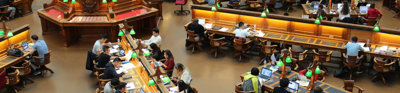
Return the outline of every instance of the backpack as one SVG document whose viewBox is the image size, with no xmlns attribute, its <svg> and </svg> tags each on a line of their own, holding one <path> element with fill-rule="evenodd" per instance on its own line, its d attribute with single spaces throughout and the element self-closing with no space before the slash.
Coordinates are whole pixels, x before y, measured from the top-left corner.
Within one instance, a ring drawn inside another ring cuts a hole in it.
<svg viewBox="0 0 400 93">
<path fill-rule="evenodd" d="M 24 55 L 24 54 L 20 49 L 16 48 L 12 48 L 7 51 L 7 56 L 9 56 L 20 57 Z"/>
</svg>

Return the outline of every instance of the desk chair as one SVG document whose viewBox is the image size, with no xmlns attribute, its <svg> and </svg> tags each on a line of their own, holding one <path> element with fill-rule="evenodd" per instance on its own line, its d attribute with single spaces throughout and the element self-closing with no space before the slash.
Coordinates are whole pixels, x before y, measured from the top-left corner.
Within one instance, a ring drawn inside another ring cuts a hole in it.
<svg viewBox="0 0 400 93">
<path fill-rule="evenodd" d="M 98 63 L 95 61 L 93 61 L 95 72 L 96 70 L 95 74 L 98 78 L 99 76 L 99 75 L 103 73 L 104 73 L 105 68 L 102 68 L 98 67 Z M 100 73 L 100 72 L 101 72 L 102 73 Z"/>
<path fill-rule="evenodd" d="M 227 4 L 228 8 L 239 9 L 240 9 L 240 3 L 238 2 L 233 2 L 233 4 L 228 4 L 230 3 Z"/>
<path fill-rule="evenodd" d="M 201 52 L 202 49 L 198 43 L 200 43 L 202 39 L 203 38 L 198 35 L 194 33 L 194 31 L 187 30 L 188 36 L 188 40 L 191 44 L 187 47 L 186 47 L 189 51 L 189 49 L 193 50 L 190 52 L 194 53 L 195 48 L 199 49 Z"/>
<path fill-rule="evenodd" d="M 44 57 L 39 57 L 35 56 L 33 57 L 35 60 L 34 64 L 40 67 L 39 70 L 43 73 L 41 73 L 43 77 L 45 75 L 43 74 L 47 71 L 51 71 L 49 72 L 54 73 L 53 70 L 52 70 L 49 68 L 45 66 L 51 62 L 50 59 L 50 55 L 51 51 L 48 51 L 48 53 L 44 54 Z M 41 58 L 42 59 L 44 59 L 44 63 L 40 63 Z"/>
<path fill-rule="evenodd" d="M 370 26 L 374 26 L 377 22 L 377 18 L 375 17 L 369 17 L 371 18 L 367 18 L 366 21 L 367 25 Z"/>
<path fill-rule="evenodd" d="M 182 13 L 186 15 L 190 13 L 190 11 L 188 10 L 183 10 L 183 5 L 186 5 L 187 1 L 188 0 L 176 0 L 175 5 L 180 5 L 181 6 L 180 10 L 175 10 L 174 13 L 177 14 L 182 14 Z"/>
<path fill-rule="evenodd" d="M 289 12 L 289 10 L 294 10 L 293 5 L 296 1 L 297 0 L 285 0 L 285 4 L 287 5 L 287 12 Z"/>
<path fill-rule="evenodd" d="M 240 51 L 236 53 L 235 53 L 233 57 L 235 57 L 233 58 L 239 57 L 239 61 L 243 60 L 242 59 L 242 56 L 246 58 L 248 58 L 248 55 L 246 53 L 247 50 L 251 48 L 252 47 L 248 45 L 252 42 L 250 41 L 246 42 L 246 39 L 236 37 L 235 39 L 234 37 L 234 47 L 236 51 Z"/>
<path fill-rule="evenodd" d="M 331 60 L 331 56 L 333 52 L 334 51 L 328 51 L 330 52 L 326 51 L 321 51 L 321 50 L 317 52 L 315 51 L 317 50 L 313 49 L 314 56 L 314 60 L 316 60 L 316 61 L 321 63 L 321 65 L 320 65 L 322 69 L 326 72 L 328 72 L 328 69 L 322 64 L 325 63 L 330 62 Z"/>
<path fill-rule="evenodd" d="M 259 0 L 248 0 L 248 4 L 249 8 L 253 10 L 258 10 L 256 9 L 261 8 L 264 6 L 262 5 L 257 1 Z"/>
<path fill-rule="evenodd" d="M 361 63 L 362 65 L 362 60 L 361 60 L 364 56 L 365 55 L 361 55 L 358 59 L 357 56 L 346 56 L 345 52 L 344 54 L 343 52 L 343 58 L 346 60 L 343 60 L 343 64 L 348 68 L 350 69 L 350 73 L 349 77 L 351 81 L 352 79 L 352 75 L 354 74 L 358 75 L 354 72 L 355 69 L 356 71 L 359 67 L 360 69 Z M 357 60 L 359 61 L 357 64 Z M 358 68 L 356 69 L 354 68 Z"/>
<path fill-rule="evenodd" d="M 264 0 L 264 3 L 267 3 L 269 11 L 272 12 L 276 11 L 274 9 L 275 3 L 276 5 L 276 0 L 269 0 L 269 2 L 265 2 Z"/>
<path fill-rule="evenodd" d="M 395 9 L 396 7 L 397 11 L 395 15 L 392 17 L 400 17 L 400 1 L 398 0 L 396 2 Z"/>
<path fill-rule="evenodd" d="M 261 58 L 263 59 L 259 62 L 259 65 L 263 65 L 264 64 L 264 60 L 270 60 L 270 56 L 275 53 L 275 54 L 280 52 L 277 50 L 277 45 L 267 45 L 267 41 L 265 40 L 260 40 L 261 46 L 261 53 L 260 51 L 261 55 L 265 58 Z"/>
<path fill-rule="evenodd" d="M 8 6 L 0 6 L 0 21 L 3 20 L 9 20 L 10 15 L 11 11 L 8 11 L 8 7 L 10 6 L 6 5 Z"/>
<path fill-rule="evenodd" d="M 374 63 L 375 63 L 373 67 L 373 69 L 377 71 L 378 73 L 374 75 L 375 76 L 371 79 L 374 80 L 377 78 L 381 78 L 384 85 L 385 83 L 386 85 L 386 80 L 384 76 L 385 73 L 387 73 L 392 70 L 392 65 L 397 61 L 390 62 L 392 63 L 387 64 L 383 61 L 377 60 L 375 57 L 374 59 Z"/>
<path fill-rule="evenodd" d="M 292 65 L 297 65 L 295 69 L 293 70 L 298 70 L 299 66 L 298 63 L 301 62 L 306 58 L 307 58 L 307 54 L 308 50 L 305 50 L 302 52 L 293 51 L 291 46 L 290 48 L 289 46 L 289 54 L 290 52 L 289 56 L 293 59 L 295 60 L 292 60 Z"/>
<path fill-rule="evenodd" d="M 353 89 L 356 88 L 358 89 L 358 93 L 363 93 L 365 90 L 360 87 L 355 85 L 354 82 L 354 80 L 344 80 L 344 84 L 343 88 L 348 91 L 351 92 L 353 92 Z"/>
<path fill-rule="evenodd" d="M 242 91 L 242 87 L 243 89 L 242 85 L 244 84 L 240 83 L 236 85 L 235 86 L 235 93 L 255 93 L 255 91 Z"/>
<path fill-rule="evenodd" d="M 17 69 L 20 73 L 17 75 L 20 76 L 21 80 L 23 84 L 23 87 L 25 87 L 26 83 L 25 81 L 29 81 L 33 83 L 35 82 L 31 79 L 32 78 L 27 77 L 31 72 L 31 67 L 30 69 L 31 63 L 30 61 L 24 61 L 26 62 L 21 65 L 24 67 L 14 67 L 14 66 L 11 68 Z"/>
<path fill-rule="evenodd" d="M 206 1 L 204 0 L 192 0 L 193 4 L 200 4 L 198 5 L 202 4 L 206 4 Z"/>
<path fill-rule="evenodd" d="M 0 89 L 1 89 L 6 85 L 7 81 L 6 74 L 6 70 L 2 70 L 0 73 Z"/>
<path fill-rule="evenodd" d="M 6 85 L 8 86 L 8 90 L 7 88 L 8 93 L 17 93 L 18 89 L 19 91 L 20 89 L 17 84 L 20 82 L 19 75 L 18 77 L 19 71 L 17 70 L 14 71 L 16 72 L 8 73 L 7 76 L 7 81 Z"/>
<path fill-rule="evenodd" d="M 103 93 L 104 88 L 107 82 L 111 81 L 113 79 L 103 79 L 103 77 L 104 73 L 103 73 L 98 76 L 100 77 L 97 77 L 98 83 L 98 88 L 96 89 L 96 93 Z"/>
<path fill-rule="evenodd" d="M 229 43 L 222 41 L 226 38 L 222 37 L 224 38 L 217 38 L 219 39 L 214 38 L 214 35 L 216 34 L 213 34 L 209 35 L 210 42 L 210 46 L 213 48 L 209 51 L 209 54 L 214 54 L 214 57 L 217 57 L 218 53 L 219 51 L 220 53 L 219 48 L 228 44 Z M 221 53 L 223 53 L 222 51 Z"/>
</svg>

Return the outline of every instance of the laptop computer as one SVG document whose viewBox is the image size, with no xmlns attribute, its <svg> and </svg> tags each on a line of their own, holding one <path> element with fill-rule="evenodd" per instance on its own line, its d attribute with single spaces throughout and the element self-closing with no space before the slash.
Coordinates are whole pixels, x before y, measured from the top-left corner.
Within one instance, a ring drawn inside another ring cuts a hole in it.
<svg viewBox="0 0 400 93">
<path fill-rule="evenodd" d="M 28 49 L 29 47 L 27 42 L 23 42 L 21 45 L 24 51 L 28 51 Z"/>
<path fill-rule="evenodd" d="M 298 92 L 299 87 L 299 83 L 292 81 L 290 81 L 289 84 L 288 88 L 296 92 L 297 90 Z"/>
<path fill-rule="evenodd" d="M 261 74 L 259 76 L 260 78 L 265 79 L 269 79 L 272 75 L 272 70 L 271 70 L 267 68 L 262 68 Z"/>
<path fill-rule="evenodd" d="M 360 13 L 363 14 L 367 14 L 368 10 L 368 6 L 360 6 Z"/>
<path fill-rule="evenodd" d="M 119 55 L 121 56 L 125 56 L 125 50 L 120 50 Z"/>
</svg>

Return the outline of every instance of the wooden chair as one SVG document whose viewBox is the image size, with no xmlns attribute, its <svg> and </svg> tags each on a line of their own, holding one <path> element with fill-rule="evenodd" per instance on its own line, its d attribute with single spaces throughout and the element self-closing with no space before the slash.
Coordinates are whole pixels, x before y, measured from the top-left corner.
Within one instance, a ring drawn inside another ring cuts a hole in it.
<svg viewBox="0 0 400 93">
<path fill-rule="evenodd" d="M 43 73 L 41 73 L 43 77 L 45 75 L 43 74 L 47 71 L 51 71 L 49 72 L 54 73 L 53 70 L 52 70 L 49 68 L 45 66 L 51 62 L 50 59 L 50 55 L 51 51 L 48 51 L 48 53 L 44 54 L 44 57 L 39 57 L 35 56 L 33 57 L 35 60 L 34 64 L 40 67 L 40 69 L 39 70 Z M 44 59 L 44 63 L 40 63 L 41 58 L 42 59 Z"/>
<path fill-rule="evenodd" d="M 233 4 L 228 4 L 230 3 L 227 4 L 228 8 L 239 9 L 240 9 L 240 3 L 238 2 L 233 2 Z"/>
<path fill-rule="evenodd" d="M 10 6 L 6 5 L 8 6 L 0 6 L 0 21 L 3 20 L 9 20 L 10 15 L 11 11 L 8 11 L 8 7 Z"/>
<path fill-rule="evenodd" d="M 24 61 L 26 62 L 21 65 L 24 67 L 14 67 L 14 66 L 11 68 L 17 69 L 20 73 L 17 75 L 20 76 L 21 80 L 23 83 L 23 87 L 25 87 L 26 80 L 31 82 L 34 83 L 34 82 L 31 78 L 27 77 L 31 72 L 31 67 L 30 69 L 31 63 L 30 61 Z"/>
<path fill-rule="evenodd" d="M 240 51 L 236 53 L 235 53 L 233 57 L 235 57 L 233 58 L 239 57 L 239 61 L 243 60 L 242 59 L 242 56 L 246 58 L 248 58 L 248 55 L 246 53 L 247 50 L 251 48 L 249 45 L 250 42 L 251 44 L 250 40 L 249 42 L 246 42 L 246 39 L 240 38 L 235 38 L 234 41 L 234 47 L 236 51 Z"/>
<path fill-rule="evenodd" d="M 398 0 L 396 2 L 395 9 L 396 7 L 397 11 L 395 15 L 392 17 L 400 17 L 400 1 Z"/>
<path fill-rule="evenodd" d="M 198 90 L 196 88 L 192 88 L 192 89 L 194 93 L 198 93 Z"/>
<path fill-rule="evenodd" d="M 348 91 L 351 92 L 353 92 L 353 89 L 356 88 L 358 89 L 358 93 L 363 93 L 365 90 L 360 87 L 355 85 L 354 82 L 354 80 L 344 80 L 344 84 L 343 88 Z"/>
<path fill-rule="evenodd" d="M 238 93 L 255 93 L 255 91 L 242 91 L 242 83 L 238 83 L 240 84 L 235 85 L 235 92 Z"/>
<path fill-rule="evenodd" d="M 102 68 L 98 67 L 98 63 L 95 61 L 93 61 L 94 66 L 93 66 L 96 72 L 95 73 L 95 74 L 98 78 L 100 74 L 103 74 L 98 72 L 103 72 L 104 73 L 105 68 Z"/>
<path fill-rule="evenodd" d="M 334 51 L 328 51 L 330 52 L 326 51 L 321 51 L 321 50 L 317 52 L 315 51 L 317 50 L 313 49 L 314 56 L 314 60 L 316 60 L 316 61 L 321 63 L 321 65 L 320 65 L 322 69 L 326 72 L 328 72 L 328 69 L 322 64 L 325 63 L 330 62 L 331 60 L 331 56 L 333 52 Z"/>
<path fill-rule="evenodd" d="M 8 90 L 6 90 L 10 93 L 18 93 L 16 92 L 20 89 L 17 84 L 20 82 L 19 75 L 18 77 L 19 71 L 17 70 L 14 71 L 16 72 L 8 73 L 7 76 L 7 81 L 6 85 L 8 86 Z"/>
<path fill-rule="evenodd" d="M 294 10 L 293 4 L 296 3 L 296 0 L 285 0 L 285 2 L 287 5 L 287 9 L 286 9 L 288 13 L 289 11 L 290 10 Z"/>
<path fill-rule="evenodd" d="M 255 9 L 261 8 L 264 6 L 262 5 L 256 0 L 248 0 L 248 4 L 249 8 L 254 10 Z"/>
<path fill-rule="evenodd" d="M 298 63 L 301 62 L 306 58 L 307 58 L 307 54 L 308 50 L 305 50 L 302 52 L 293 51 L 291 46 L 290 48 L 289 46 L 289 54 L 290 52 L 289 56 L 292 58 L 292 68 L 294 68 L 293 70 L 297 71 L 299 67 Z"/>
<path fill-rule="evenodd" d="M 376 17 L 369 17 L 371 18 L 367 18 L 366 21 L 368 26 L 374 26 L 377 22 L 378 18 Z"/>
<path fill-rule="evenodd" d="M 375 63 L 373 67 L 373 69 L 377 71 L 378 73 L 374 75 L 375 76 L 371 79 L 374 80 L 377 78 L 381 78 L 381 79 L 384 85 L 385 83 L 386 85 L 386 80 L 384 76 L 385 73 L 387 73 L 392 70 L 392 65 L 397 61 L 394 61 L 388 64 L 384 64 L 386 63 L 383 61 L 377 60 L 375 57 L 374 59 L 374 63 Z"/>
<path fill-rule="evenodd" d="M 353 71 L 356 70 L 356 68 L 360 68 L 361 64 L 362 64 L 362 60 L 361 60 L 364 56 L 365 55 L 361 55 L 358 59 L 357 56 L 346 56 L 345 52 L 344 54 L 343 52 L 343 58 L 346 60 L 343 60 L 343 64 L 348 68 L 350 69 L 350 73 L 349 77 L 350 75 L 349 79 L 352 80 L 352 75 L 354 74 L 358 75 Z M 359 61 L 357 64 L 357 60 Z"/>
<path fill-rule="evenodd" d="M 186 47 L 189 51 L 189 49 L 193 50 L 190 52 L 194 53 L 195 49 L 196 48 L 201 51 L 202 49 L 198 43 L 200 43 L 202 39 L 203 38 L 198 35 L 194 33 L 194 31 L 187 30 L 189 31 L 187 31 L 188 35 L 188 41 L 192 44 L 190 45 L 187 47 Z M 194 39 L 196 38 L 200 38 L 198 40 Z"/>
<path fill-rule="evenodd" d="M 275 53 L 279 53 L 279 51 L 277 49 L 277 45 L 267 45 L 267 41 L 266 40 L 262 40 L 260 41 L 261 45 L 260 43 L 261 47 L 261 53 L 260 51 L 261 55 L 265 58 L 261 58 L 263 59 L 259 62 L 259 65 L 263 65 L 265 60 L 270 60 L 270 56 Z"/>
<path fill-rule="evenodd" d="M 263 0 L 264 3 L 266 3 L 266 6 L 267 5 L 270 12 L 275 12 L 274 5 L 275 7 L 276 1 L 277 0 L 269 0 L 269 2 L 265 2 L 267 0 Z M 264 4 L 264 5 L 265 5 L 265 4 Z"/>
<path fill-rule="evenodd" d="M 104 88 L 107 82 L 111 81 L 113 79 L 103 79 L 104 73 L 100 74 L 97 78 L 98 82 L 98 88 L 96 90 L 97 93 L 103 93 Z"/>
<path fill-rule="evenodd" d="M 229 43 L 227 43 L 222 40 L 226 39 L 224 37 L 222 38 L 217 38 L 219 39 L 214 38 L 214 35 L 216 34 L 213 34 L 209 35 L 210 42 L 210 46 L 213 48 L 209 51 L 209 54 L 214 54 L 214 57 L 217 57 L 218 53 L 218 52 L 224 53 L 220 51 L 219 50 L 219 48 L 228 44 Z"/>
</svg>

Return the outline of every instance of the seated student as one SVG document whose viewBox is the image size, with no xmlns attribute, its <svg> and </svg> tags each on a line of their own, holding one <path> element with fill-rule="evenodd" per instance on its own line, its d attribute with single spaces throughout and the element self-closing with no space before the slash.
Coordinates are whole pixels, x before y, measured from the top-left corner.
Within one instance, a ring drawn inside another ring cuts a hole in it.
<svg viewBox="0 0 400 93">
<path fill-rule="evenodd" d="M 263 92 L 261 90 L 261 86 L 262 86 L 258 80 L 259 70 L 257 67 L 253 67 L 251 70 L 251 74 L 249 74 L 245 76 L 244 75 L 243 82 L 243 89 L 241 90 L 246 91 L 255 91 L 255 93 L 259 93 Z"/>
<path fill-rule="evenodd" d="M 377 9 L 375 8 L 375 4 L 371 4 L 366 15 L 365 16 L 366 20 L 367 19 L 372 17 L 379 18 L 383 16 L 381 12 Z"/>
<path fill-rule="evenodd" d="M 107 45 L 105 43 L 108 39 L 108 37 L 107 36 L 102 34 L 102 35 L 99 36 L 101 37 L 97 40 L 96 41 L 94 45 L 93 46 L 92 52 L 97 55 L 100 55 L 102 51 L 103 45 Z"/>
<path fill-rule="evenodd" d="M 192 23 L 190 23 L 187 27 L 187 29 L 196 32 L 194 33 L 198 35 L 202 38 L 205 39 L 206 38 L 205 35 L 205 30 L 203 26 L 198 23 L 200 21 L 196 18 L 194 19 L 193 19 Z"/>
<path fill-rule="evenodd" d="M 116 88 L 116 89 L 115 93 L 127 93 L 126 87 L 127 83 L 123 82 L 121 82 Z"/>
<path fill-rule="evenodd" d="M 241 0 L 229 0 L 229 4 L 231 4 L 231 5 L 235 2 L 239 2 Z"/>
<path fill-rule="evenodd" d="M 107 82 L 105 86 L 104 87 L 104 91 L 102 92 L 107 93 L 115 93 L 116 92 L 115 88 L 120 84 L 120 82 L 118 78 L 113 78 L 111 81 Z"/>
<path fill-rule="evenodd" d="M 104 68 L 106 65 L 106 64 L 110 62 L 110 60 L 112 60 L 116 57 L 112 57 L 110 54 L 110 47 L 108 46 L 103 46 L 103 51 L 100 55 L 99 57 L 97 66 L 100 68 Z"/>
<path fill-rule="evenodd" d="M 193 89 L 189 86 L 191 85 L 186 84 L 183 80 L 179 80 L 177 83 L 178 89 L 178 91 L 182 93 L 182 92 L 185 93 L 194 93 Z"/>
<path fill-rule="evenodd" d="M 248 37 L 253 37 L 254 35 L 255 34 L 251 34 L 249 31 L 248 33 L 248 29 L 245 28 L 245 24 L 243 22 L 239 22 L 239 27 L 234 31 L 235 37 L 246 39 Z"/>
<path fill-rule="evenodd" d="M 327 15 L 324 9 L 324 5 L 322 4 L 320 4 L 318 8 L 318 14 L 319 12 L 322 17 L 327 17 L 327 20 L 330 21 L 332 21 L 330 20 L 334 17 L 329 17 L 325 16 Z M 314 18 L 318 18 L 320 17 L 316 17 Z"/>
<path fill-rule="evenodd" d="M 190 84 L 191 80 L 192 80 L 191 77 L 190 73 L 187 67 L 186 69 L 183 64 L 179 63 L 175 65 L 175 70 L 174 74 L 175 73 L 172 78 L 171 80 L 174 82 L 176 82 L 180 80 L 183 80 L 186 84 Z"/>
<path fill-rule="evenodd" d="M 158 61 L 162 59 L 164 59 L 163 56 L 162 52 L 158 46 L 154 43 L 150 44 L 151 55 L 149 55 Z"/>
<path fill-rule="evenodd" d="M 37 55 L 35 54 L 36 52 L 38 57 L 44 57 L 44 55 L 48 53 L 48 48 L 46 42 L 43 40 L 39 40 L 39 37 L 36 35 L 32 35 L 31 38 L 31 40 L 34 44 L 32 48 L 32 51 L 36 51 L 35 52 L 33 55 Z M 38 66 L 37 66 L 33 64 L 32 63 L 32 68 L 35 72 L 38 69 Z M 44 59 L 40 59 L 40 63 L 44 63 Z M 40 74 L 40 72 L 36 72 L 33 74 L 36 75 Z M 33 59 L 31 62 L 35 62 L 36 60 Z"/>
<path fill-rule="evenodd" d="M 289 84 L 289 80 L 286 78 L 282 78 L 284 79 L 281 79 L 279 84 L 281 85 L 278 87 L 274 87 L 273 93 L 291 93 L 285 89 L 287 88 Z"/>
<path fill-rule="evenodd" d="M 148 47 L 149 45 L 153 43 L 157 44 L 158 47 L 161 43 L 162 39 L 160 35 L 159 34 L 159 29 L 158 28 L 154 28 L 153 30 L 153 34 L 150 39 L 142 41 L 141 43 L 142 43 L 144 47 Z"/>
<path fill-rule="evenodd" d="M 361 45 L 357 44 L 358 39 L 355 35 L 353 38 L 352 36 L 352 42 L 348 43 L 344 46 L 344 49 L 348 50 L 347 51 L 346 56 L 358 56 L 359 50 L 362 51 L 364 51 L 363 47 Z M 347 63 L 347 60 L 346 61 Z M 358 60 L 357 61 L 358 63 Z"/>
<path fill-rule="evenodd" d="M 167 72 L 167 74 L 170 78 L 172 74 L 172 72 L 173 70 L 175 65 L 174 60 L 174 58 L 170 50 L 165 50 L 164 52 L 164 56 L 166 60 L 164 63 L 162 63 L 163 66 Z"/>
<path fill-rule="evenodd" d="M 124 73 L 124 72 L 120 74 L 117 74 L 116 69 L 119 65 L 120 67 L 120 65 L 122 61 L 120 58 L 115 58 L 113 62 L 112 63 L 110 62 L 106 64 L 106 69 L 105 67 L 103 79 L 108 79 L 117 78 L 121 77 Z"/>
<path fill-rule="evenodd" d="M 14 16 L 16 12 L 16 8 L 9 5 L 13 2 L 15 1 L 13 0 L 0 0 L 0 6 L 7 6 L 8 4 L 9 8 L 8 6 L 8 11 L 11 11 L 9 16 L 10 16 L 11 19 L 14 19 Z"/>
<path fill-rule="evenodd" d="M 350 14 L 350 10 L 351 10 L 348 4 L 349 3 L 345 1 L 345 3 L 344 1 L 342 7 L 339 7 L 337 11 L 335 12 L 340 15 L 339 16 L 338 19 L 339 17 L 339 21 L 346 21 L 343 19 L 347 18 L 347 19 L 351 18 Z"/>
</svg>

